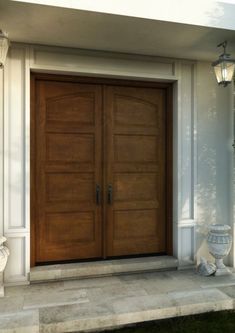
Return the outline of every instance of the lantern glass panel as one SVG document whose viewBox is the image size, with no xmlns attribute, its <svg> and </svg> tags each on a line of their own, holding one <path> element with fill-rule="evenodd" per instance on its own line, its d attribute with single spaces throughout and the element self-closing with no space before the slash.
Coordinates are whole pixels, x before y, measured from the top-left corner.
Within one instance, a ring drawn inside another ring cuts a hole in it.
<svg viewBox="0 0 235 333">
<path fill-rule="evenodd" d="M 218 84 L 219 83 L 227 82 L 227 83 L 232 81 L 233 75 L 235 69 L 235 65 L 233 62 L 223 61 L 221 63 L 217 64 L 214 68 L 215 73 Z"/>
</svg>

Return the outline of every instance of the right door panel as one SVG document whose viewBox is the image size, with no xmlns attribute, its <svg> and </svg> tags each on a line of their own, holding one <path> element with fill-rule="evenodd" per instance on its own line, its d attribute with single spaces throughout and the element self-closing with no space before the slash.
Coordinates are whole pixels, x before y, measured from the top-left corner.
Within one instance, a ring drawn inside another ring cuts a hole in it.
<svg viewBox="0 0 235 333">
<path fill-rule="evenodd" d="M 154 88 L 139 88 L 112 86 L 106 86 L 104 95 L 105 129 L 106 142 L 104 151 L 105 161 L 106 214 L 106 253 L 108 257 L 117 256 L 157 253 L 166 252 L 166 149 L 166 93 L 164 89 Z"/>
</svg>

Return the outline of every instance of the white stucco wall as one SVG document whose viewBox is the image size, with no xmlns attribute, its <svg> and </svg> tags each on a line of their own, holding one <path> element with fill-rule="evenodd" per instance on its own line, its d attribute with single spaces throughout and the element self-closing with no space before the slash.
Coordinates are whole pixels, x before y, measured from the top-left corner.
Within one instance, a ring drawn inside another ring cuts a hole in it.
<svg viewBox="0 0 235 333">
<path fill-rule="evenodd" d="M 216 85 L 213 70 L 209 63 L 197 63 L 197 92 L 198 148 L 198 161 L 197 208 L 197 225 L 196 229 L 197 249 L 197 255 L 207 255 L 208 253 L 205 241 L 205 235 L 207 232 L 207 225 L 211 223 L 219 223 L 233 225 L 233 191 L 232 187 L 233 181 L 233 150 L 232 146 L 233 140 L 233 126 L 232 85 L 226 88 Z M 230 256 L 230 264 L 232 264 L 232 259 Z"/>
<path fill-rule="evenodd" d="M 196 256 L 203 254 L 208 255 L 204 240 L 205 234 L 205 225 L 213 222 L 232 223 L 231 183 L 232 171 L 232 119 L 230 89 L 225 89 L 217 86 L 209 63 L 197 63 L 193 61 L 106 53 L 15 44 L 11 48 L 4 72 L 4 196 L 2 200 L 4 208 L 4 215 L 0 222 L 0 228 L 8 238 L 11 254 L 5 274 L 5 282 L 9 284 L 27 283 L 30 269 L 29 263 L 30 251 L 30 217 L 29 169 L 30 119 L 29 88 L 30 70 L 64 74 L 99 76 L 145 80 L 162 80 L 174 83 L 174 212 L 173 221 L 174 255 L 179 258 L 181 267 L 195 262 Z"/>
</svg>

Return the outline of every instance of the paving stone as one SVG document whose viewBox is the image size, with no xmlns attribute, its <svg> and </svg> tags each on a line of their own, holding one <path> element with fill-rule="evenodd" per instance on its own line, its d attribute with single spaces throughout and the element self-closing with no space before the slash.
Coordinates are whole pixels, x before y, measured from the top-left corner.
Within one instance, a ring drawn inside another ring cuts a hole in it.
<svg viewBox="0 0 235 333">
<path fill-rule="evenodd" d="M 167 318 L 191 313 L 192 314 L 209 311 L 213 311 L 233 308 L 233 300 L 229 296 L 218 290 L 214 289 L 209 291 L 199 290 L 188 292 L 179 292 L 168 294 L 161 294 L 153 296 L 123 297 L 113 299 L 111 303 L 106 298 L 98 300 L 95 307 L 94 304 L 90 307 L 86 305 L 61 307 L 61 309 L 57 308 L 44 309 L 40 310 L 41 332 L 67 332 L 75 330 L 78 332 L 93 329 L 103 329 L 109 327 L 114 327 L 137 322 Z"/>
<path fill-rule="evenodd" d="M 8 296 L 15 296 L 31 294 L 46 292 L 47 293 L 49 289 L 50 291 L 54 290 L 56 292 L 65 290 L 64 289 L 64 282 L 62 281 L 58 282 L 54 282 L 42 283 L 34 284 L 24 285 L 9 287 L 5 288 L 5 295 Z"/>
<path fill-rule="evenodd" d="M 213 276 L 210 278 L 208 279 L 207 277 L 204 281 L 204 283 L 201 283 L 201 287 L 206 289 L 210 287 L 220 287 L 232 285 L 235 285 L 235 274 L 220 276 Z"/>
<path fill-rule="evenodd" d="M 127 286 L 107 286 L 104 288 L 92 288 L 87 291 L 88 298 L 89 298 L 91 302 L 98 301 L 105 298 L 107 302 L 111 302 L 116 299 L 119 299 L 123 297 L 142 296 L 147 296 L 147 292 L 142 288 L 138 288 L 131 285 Z"/>
<path fill-rule="evenodd" d="M 38 310 L 34 310 L 36 311 L 22 311 L 15 313 L 2 316 L 1 314 L 0 318 L 0 332 L 3 333 L 39 333 L 39 314 Z"/>
<path fill-rule="evenodd" d="M 108 285 L 110 286 L 114 286 L 118 285 L 120 286 L 122 285 L 118 277 L 111 276 L 109 277 L 100 277 L 85 279 L 80 280 L 76 280 L 64 281 L 64 288 L 65 290 L 74 289 L 78 289 L 103 287 Z"/>
<path fill-rule="evenodd" d="M 192 271 L 154 272 L 94 278 L 36 284 L 28 286 L 10 287 L 5 288 L 7 297 L 0 299 L 0 332 L 6 333 L 21 332 L 37 332 L 40 328 L 40 333 L 73 332 L 85 332 L 91 330 L 100 330 L 108 328 L 115 328 L 123 325 L 184 315 L 195 314 L 211 311 L 235 309 L 235 274 L 221 277 L 203 277 L 196 274 Z M 32 320 L 28 319 L 32 312 Z M 39 313 L 39 318 L 35 315 Z"/>
<path fill-rule="evenodd" d="M 69 304 L 85 303 L 90 301 L 88 300 L 86 290 L 66 291 L 55 291 L 53 288 L 52 290 L 48 289 L 48 292 L 43 292 L 37 293 L 27 294 L 24 299 L 24 305 L 23 309 L 27 309 L 38 308 L 64 305 Z"/>
<path fill-rule="evenodd" d="M 229 296 L 233 298 L 235 302 L 235 285 L 232 286 L 230 286 L 219 288 L 222 292 Z"/>
<path fill-rule="evenodd" d="M 83 303 L 78 305 L 70 305 L 58 307 L 54 307 L 46 309 L 39 309 L 40 327 L 40 332 L 44 333 L 49 332 L 57 333 L 58 332 L 67 332 L 88 330 L 90 329 L 97 328 L 97 322 L 102 328 L 102 323 L 105 318 L 109 317 L 110 310 L 108 305 L 104 306 L 97 305 L 93 305 L 89 307 Z"/>
<path fill-rule="evenodd" d="M 5 314 L 20 311 L 23 309 L 24 296 L 22 294 L 19 296 L 10 297 L 12 296 L 6 296 L 2 298 L 0 298 L 0 315 Z"/>
</svg>

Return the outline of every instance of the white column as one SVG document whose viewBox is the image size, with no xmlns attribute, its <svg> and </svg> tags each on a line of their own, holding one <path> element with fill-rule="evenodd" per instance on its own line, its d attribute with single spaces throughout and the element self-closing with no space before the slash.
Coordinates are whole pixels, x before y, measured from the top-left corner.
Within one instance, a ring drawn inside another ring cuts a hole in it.
<svg viewBox="0 0 235 333">
<path fill-rule="evenodd" d="M 26 152 L 26 148 L 25 144 L 27 132 L 25 127 L 26 119 L 26 99 L 29 96 L 25 94 L 26 78 L 26 50 L 24 46 L 18 45 L 10 47 L 7 65 L 5 68 L 4 89 L 5 93 L 4 106 L 4 233 L 8 241 L 7 243 L 10 251 L 10 255 L 4 276 L 5 284 L 11 284 L 28 283 L 29 263 L 29 221 L 26 220 L 26 201 L 25 194 L 28 189 L 28 181 L 26 181 L 26 164 L 25 160 Z"/>
<path fill-rule="evenodd" d="M 4 73 L 3 72 L 4 70 L 1 66 L 0 68 L 0 235 L 4 234 L 3 233 L 3 102 L 4 98 L 3 81 L 3 77 Z"/>
<path fill-rule="evenodd" d="M 3 185 L 4 174 L 3 173 L 3 162 L 4 164 L 3 156 L 4 158 L 3 149 L 3 124 L 4 120 L 3 118 L 4 92 L 3 85 L 4 71 L 3 67 L 0 67 L 0 238 L 3 234 L 3 202 L 4 198 Z M 3 279 L 2 273 L 0 273 L 0 286 L 2 285 Z M 0 297 L 4 294 L 3 289 L 4 288 L 0 287 Z"/>
<path fill-rule="evenodd" d="M 232 249 L 230 255 L 230 262 L 232 267 L 235 267 L 235 243 L 234 245 L 235 239 L 235 86 L 234 81 L 231 85 L 231 108 L 233 112 L 233 150 L 232 169 L 232 205 L 231 203 L 232 209 L 232 232 L 233 240 Z"/>
<path fill-rule="evenodd" d="M 194 194 L 196 178 L 196 145 L 195 129 L 196 123 L 195 118 L 194 95 L 195 91 L 194 80 L 194 63 L 182 62 L 177 65 L 177 75 L 179 78 L 177 89 L 177 103 L 174 116 L 174 163 L 176 167 L 174 169 L 174 177 L 176 186 L 174 196 L 175 200 L 174 205 L 174 235 L 175 233 L 174 253 L 179 260 L 179 268 L 187 267 L 190 265 L 194 265 L 195 261 L 195 201 Z"/>
</svg>

